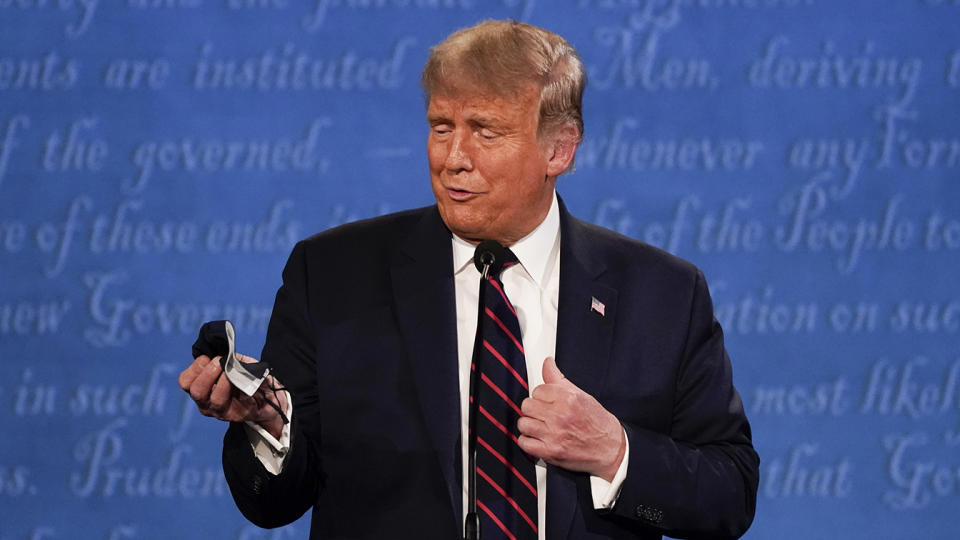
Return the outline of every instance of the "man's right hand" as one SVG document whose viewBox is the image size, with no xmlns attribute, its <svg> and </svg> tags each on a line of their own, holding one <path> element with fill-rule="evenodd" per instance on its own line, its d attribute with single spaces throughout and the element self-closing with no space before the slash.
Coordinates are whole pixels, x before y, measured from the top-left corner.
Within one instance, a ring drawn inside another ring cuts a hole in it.
<svg viewBox="0 0 960 540">
<path fill-rule="evenodd" d="M 189 394 L 202 414 L 225 421 L 234 422 L 250 421 L 260 425 L 276 438 L 280 438 L 283 427 L 283 419 L 275 408 L 271 406 L 268 400 L 275 402 L 283 410 L 287 409 L 286 391 L 273 392 L 269 389 L 278 387 L 277 381 L 271 376 L 266 379 L 254 396 L 248 396 L 233 386 L 223 373 L 218 356 L 212 359 L 202 354 L 193 363 L 179 375 L 178 382 L 181 388 Z M 251 358 L 237 354 L 238 361 L 246 362 L 255 361 Z"/>
</svg>

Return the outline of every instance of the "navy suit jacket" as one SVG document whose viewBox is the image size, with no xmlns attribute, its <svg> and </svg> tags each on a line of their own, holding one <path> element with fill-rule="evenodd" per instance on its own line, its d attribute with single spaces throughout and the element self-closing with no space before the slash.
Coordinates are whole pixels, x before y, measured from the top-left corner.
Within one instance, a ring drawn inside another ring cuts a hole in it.
<svg viewBox="0 0 960 540">
<path fill-rule="evenodd" d="M 240 425 L 231 425 L 224 440 L 224 472 L 240 511 L 255 524 L 268 528 L 292 522 L 312 507 L 311 539 L 369 538 L 454 539 L 462 534 L 461 451 L 454 288 L 450 234 L 434 206 L 349 224 L 324 232 L 296 244 L 284 271 L 262 356 L 293 395 L 292 449 L 279 476 L 270 475 L 255 457 Z M 588 475 L 548 466 L 545 534 L 551 539 L 658 538 L 663 535 L 699 538 L 737 537 L 748 528 L 754 513 L 759 466 L 740 399 L 732 384 L 730 365 L 702 273 L 690 264 L 657 249 L 570 217 L 561 201 L 561 255 L 556 362 L 567 378 L 594 397 L 623 423 L 631 447 L 627 478 L 613 510 L 601 512 L 592 507 Z M 592 297 L 605 304 L 604 316 L 590 309 Z"/>
</svg>

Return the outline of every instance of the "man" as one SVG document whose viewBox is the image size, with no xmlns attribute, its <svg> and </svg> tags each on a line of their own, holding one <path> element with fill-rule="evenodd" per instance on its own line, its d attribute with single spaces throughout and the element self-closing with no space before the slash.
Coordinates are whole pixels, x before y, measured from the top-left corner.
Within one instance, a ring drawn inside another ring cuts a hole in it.
<svg viewBox="0 0 960 540">
<path fill-rule="evenodd" d="M 582 132 L 581 97 L 585 82 L 583 67 L 573 48 L 558 35 L 521 23 L 488 21 L 454 34 L 433 49 L 422 76 L 430 128 L 427 145 L 435 206 L 350 224 L 319 234 L 296 245 L 285 269 L 261 358 L 273 365 L 276 380 L 265 383 L 287 389 L 248 398 L 230 387 L 216 361 L 201 355 L 179 378 L 204 414 L 232 422 L 224 441 L 224 470 L 236 502 L 248 520 L 266 528 L 289 523 L 313 507 L 311 538 L 459 538 L 467 503 L 467 452 L 471 363 L 480 276 L 472 261 L 474 244 L 491 239 L 511 248 L 520 262 L 502 272 L 502 287 L 520 326 L 529 394 L 516 408 L 519 419 L 501 428 L 536 466 L 536 481 L 525 482 L 537 509 L 521 508 L 518 497 L 481 478 L 477 484 L 497 488 L 516 513 L 507 517 L 478 502 L 483 538 L 583 538 L 738 537 L 750 526 L 755 506 L 759 464 L 703 277 L 692 265 L 658 250 L 572 218 L 553 192 L 557 177 L 571 166 Z M 266 401 L 292 412 L 289 426 Z"/>
</svg>

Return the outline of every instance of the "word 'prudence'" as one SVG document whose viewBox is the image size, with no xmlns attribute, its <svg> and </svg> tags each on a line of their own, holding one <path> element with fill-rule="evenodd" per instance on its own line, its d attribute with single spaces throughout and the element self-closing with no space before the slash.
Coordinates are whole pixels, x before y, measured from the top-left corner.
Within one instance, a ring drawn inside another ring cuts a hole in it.
<svg viewBox="0 0 960 540">
<path fill-rule="evenodd" d="M 69 483 L 71 492 L 78 497 L 85 498 L 93 496 L 108 497 L 208 498 L 225 496 L 228 491 L 220 467 L 190 467 L 187 460 L 193 449 L 186 445 L 177 445 L 171 449 L 164 462 L 153 467 L 134 464 L 124 465 L 125 445 L 121 430 L 127 427 L 127 418 L 121 417 L 112 421 L 103 428 L 86 436 L 75 445 L 73 456 L 81 466 L 81 470 L 71 473 Z"/>
</svg>

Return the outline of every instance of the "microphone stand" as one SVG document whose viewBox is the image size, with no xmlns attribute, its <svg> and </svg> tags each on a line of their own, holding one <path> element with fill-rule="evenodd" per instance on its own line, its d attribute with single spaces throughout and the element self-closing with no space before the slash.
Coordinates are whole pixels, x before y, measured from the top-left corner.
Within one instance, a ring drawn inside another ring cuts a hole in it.
<svg viewBox="0 0 960 540">
<path fill-rule="evenodd" d="M 471 400 L 469 404 L 468 423 L 468 497 L 467 512 L 464 525 L 464 540 L 480 540 L 480 528 L 479 517 L 477 512 L 476 475 L 477 432 L 476 426 L 478 407 L 476 400 Z M 482 319 L 484 315 L 484 301 L 490 267 L 492 262 L 481 259 L 483 266 L 479 285 L 477 326 L 472 356 L 472 366 L 469 384 L 469 393 L 471 397 L 476 395 L 479 365 L 482 343 L 481 329 Z"/>
<path fill-rule="evenodd" d="M 508 250 L 495 241 L 485 240 L 477 246 L 474 257 L 474 263 L 481 275 L 478 293 L 478 311 L 476 332 L 472 356 L 472 366 L 469 383 L 470 397 L 476 396 L 479 377 L 483 338 L 482 333 L 482 322 L 485 315 L 485 305 L 484 301 L 488 284 L 488 276 L 492 273 L 497 275 L 505 263 Z M 468 493 L 467 512 L 464 523 L 464 540 L 480 540 L 480 524 L 477 509 L 476 476 L 477 433 L 476 428 L 479 403 L 475 399 L 469 403 L 468 416 Z"/>
<path fill-rule="evenodd" d="M 469 392 L 471 397 L 476 396 L 482 350 L 482 322 L 485 315 L 485 305 L 484 301 L 488 284 L 488 276 L 492 273 L 498 273 L 506 259 L 507 250 L 497 242 L 488 240 L 477 245 L 474 257 L 474 263 L 481 275 L 478 293 L 478 314 L 474 345 L 472 355 L 472 366 L 469 383 Z M 464 540 L 480 540 L 480 524 L 477 509 L 476 476 L 477 433 L 476 428 L 479 403 L 473 399 L 469 404 L 468 421 L 468 493 L 467 512 L 464 523 Z"/>
</svg>

